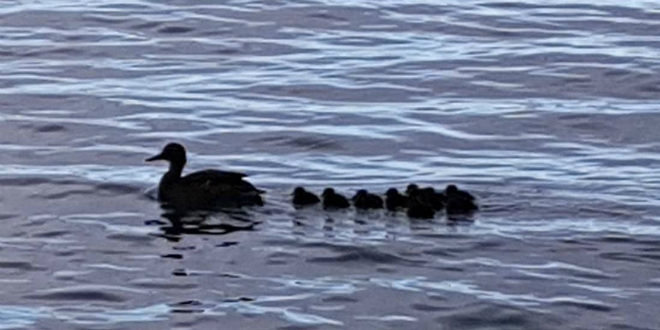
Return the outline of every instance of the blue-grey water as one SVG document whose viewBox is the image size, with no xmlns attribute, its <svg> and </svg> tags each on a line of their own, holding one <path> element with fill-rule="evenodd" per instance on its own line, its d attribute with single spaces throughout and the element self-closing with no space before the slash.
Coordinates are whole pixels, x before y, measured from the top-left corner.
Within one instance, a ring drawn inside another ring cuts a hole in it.
<svg viewBox="0 0 660 330">
<path fill-rule="evenodd" d="M 660 5 L 657 1 L 507 0 L 452 1 L 297 1 L 1 0 L 0 11 L 0 329 L 659 329 L 660 267 Z M 142 162 L 169 141 L 183 142 L 190 151 L 188 171 L 210 167 L 247 172 L 251 182 L 266 191 L 267 206 L 236 215 L 217 214 L 174 227 L 151 196 L 166 165 Z M 411 182 L 440 187 L 453 182 L 477 195 L 482 209 L 471 221 L 452 222 L 441 213 L 433 221 L 411 221 L 402 214 L 343 212 L 327 213 L 317 208 L 295 211 L 290 204 L 290 191 L 298 184 L 317 192 L 328 185 L 350 195 L 359 187 L 382 193 L 390 186 L 401 188 Z"/>
</svg>

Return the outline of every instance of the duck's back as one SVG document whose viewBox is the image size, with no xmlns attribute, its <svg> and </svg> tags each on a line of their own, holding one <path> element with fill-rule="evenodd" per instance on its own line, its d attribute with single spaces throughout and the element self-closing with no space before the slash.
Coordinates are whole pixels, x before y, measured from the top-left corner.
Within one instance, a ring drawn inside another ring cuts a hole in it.
<svg viewBox="0 0 660 330">
<path fill-rule="evenodd" d="M 252 185 L 242 179 L 248 176 L 242 173 L 209 169 L 191 173 L 182 177 L 180 180 L 180 184 L 185 185 L 231 185 L 246 183 L 253 188 L 251 190 L 258 190 Z"/>
<path fill-rule="evenodd" d="M 462 190 L 458 190 L 454 192 L 447 194 L 447 214 L 466 214 L 471 213 L 478 210 L 479 208 L 475 201 L 475 197 L 468 192 Z"/>
<path fill-rule="evenodd" d="M 159 198 L 172 204 L 176 207 L 195 208 L 208 208 L 239 205 L 237 206 L 258 205 L 263 205 L 263 201 L 260 195 L 262 191 L 243 179 L 247 176 L 243 173 L 215 170 L 203 170 L 186 175 L 172 182 L 162 182 L 159 191 Z"/>
</svg>

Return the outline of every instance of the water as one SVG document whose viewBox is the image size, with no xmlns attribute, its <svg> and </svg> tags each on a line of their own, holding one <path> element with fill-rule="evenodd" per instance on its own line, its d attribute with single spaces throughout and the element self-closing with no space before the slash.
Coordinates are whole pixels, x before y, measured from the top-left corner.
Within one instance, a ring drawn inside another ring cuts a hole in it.
<svg viewBox="0 0 660 330">
<path fill-rule="evenodd" d="M 189 1 L 0 1 L 0 220 L 0 329 L 339 329 L 658 329 L 657 301 L 660 294 L 660 208 L 656 202 L 660 184 L 660 118 L 657 101 L 660 90 L 660 5 L 652 1 L 444 1 L 229 1 L 218 3 Z M 267 206 L 236 216 L 221 214 L 180 227 L 172 226 L 150 195 L 165 167 L 142 162 L 169 141 L 183 142 L 190 150 L 188 170 L 217 167 L 250 173 L 250 181 L 267 191 Z M 404 187 L 409 181 L 441 187 L 452 181 L 478 195 L 483 210 L 470 222 L 448 222 L 443 215 L 428 223 L 382 213 L 326 213 L 316 209 L 296 211 L 288 204 L 292 187 L 301 184 L 317 192 L 328 185 L 348 194 L 360 187 L 383 193 L 388 186 Z"/>
</svg>

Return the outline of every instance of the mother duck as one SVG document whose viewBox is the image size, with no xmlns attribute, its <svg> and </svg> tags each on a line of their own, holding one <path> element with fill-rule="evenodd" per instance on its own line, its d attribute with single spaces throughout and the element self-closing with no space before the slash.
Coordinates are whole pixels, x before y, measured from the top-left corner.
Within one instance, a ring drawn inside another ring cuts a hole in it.
<svg viewBox="0 0 660 330">
<path fill-rule="evenodd" d="M 243 179 L 247 175 L 240 173 L 208 169 L 182 176 L 182 172 L 187 160 L 185 147 L 177 143 L 168 143 L 159 154 L 145 160 L 149 162 L 159 160 L 169 161 L 169 169 L 161 178 L 158 189 L 158 199 L 167 206 L 179 209 L 210 209 L 226 207 L 259 206 L 263 205 L 263 201 L 260 195 L 262 191 Z"/>
</svg>

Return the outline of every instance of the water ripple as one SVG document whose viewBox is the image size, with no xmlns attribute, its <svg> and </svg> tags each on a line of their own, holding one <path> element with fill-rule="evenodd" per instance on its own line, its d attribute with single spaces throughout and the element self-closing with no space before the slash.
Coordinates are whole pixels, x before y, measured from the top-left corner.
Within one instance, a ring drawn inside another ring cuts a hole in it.
<svg viewBox="0 0 660 330">
<path fill-rule="evenodd" d="M 147 0 L 95 1 L 70 0 L 53 2 L 4 1 L 0 9 L 0 95 L 0 204 L 3 299 L 0 308 L 0 328 L 145 327 L 208 328 L 211 322 L 233 328 L 304 329 L 330 327 L 370 328 L 645 329 L 659 321 L 655 310 L 659 279 L 658 155 L 660 151 L 657 107 L 660 40 L 656 34 L 660 10 L 654 2 L 522 1 L 355 1 L 313 0 L 302 2 L 239 0 L 215 4 L 179 0 L 163 3 Z M 166 167 L 141 162 L 171 140 L 184 142 L 189 150 L 189 171 L 210 167 L 247 172 L 252 183 L 266 190 L 266 207 L 239 215 L 191 215 L 173 223 L 154 201 L 155 186 Z M 348 195 L 363 187 L 380 194 L 392 186 L 402 189 L 410 182 L 438 187 L 454 182 L 478 196 L 481 210 L 471 221 L 451 222 L 444 214 L 431 221 L 410 221 L 402 213 L 325 212 L 318 207 L 296 212 L 290 205 L 291 188 L 302 185 L 317 193 L 329 185 Z"/>
</svg>

